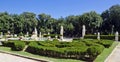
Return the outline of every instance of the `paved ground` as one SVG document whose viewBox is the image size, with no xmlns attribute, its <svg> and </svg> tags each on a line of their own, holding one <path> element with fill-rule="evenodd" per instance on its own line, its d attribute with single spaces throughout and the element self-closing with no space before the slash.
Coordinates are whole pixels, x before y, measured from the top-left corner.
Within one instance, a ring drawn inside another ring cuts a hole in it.
<svg viewBox="0 0 120 62">
<path fill-rule="evenodd" d="M 3 53 L 0 53 L 0 62 L 39 62 L 37 61 L 36 61 L 29 59 L 24 58 L 12 55 Z"/>
<path fill-rule="evenodd" d="M 120 42 L 115 48 L 110 55 L 110 57 L 109 55 L 105 62 L 120 62 Z"/>
</svg>

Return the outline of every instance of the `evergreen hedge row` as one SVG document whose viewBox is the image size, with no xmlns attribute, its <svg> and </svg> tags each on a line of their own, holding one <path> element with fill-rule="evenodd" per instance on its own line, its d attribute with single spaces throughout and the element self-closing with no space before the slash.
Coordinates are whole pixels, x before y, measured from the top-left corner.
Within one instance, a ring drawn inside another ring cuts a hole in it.
<svg viewBox="0 0 120 62">
<path fill-rule="evenodd" d="M 25 48 L 26 42 L 22 41 L 5 41 L 1 43 L 3 44 L 3 46 L 7 47 L 11 47 L 12 50 L 19 51 L 23 50 L 24 46 Z"/>
<path fill-rule="evenodd" d="M 94 39 L 95 40 L 81 40 L 80 42 L 80 40 L 72 42 L 56 42 L 52 41 L 40 42 L 30 42 L 29 46 L 26 51 L 34 54 L 38 54 L 40 55 L 54 57 L 65 58 L 80 59 L 88 60 L 89 57 L 89 60 L 93 61 L 104 49 L 105 47 L 107 48 L 111 46 L 113 42 L 112 40 L 103 40 L 99 41 Z"/>
<path fill-rule="evenodd" d="M 101 39 L 114 40 L 115 39 L 115 35 L 100 35 L 100 39 Z M 85 35 L 84 38 L 87 39 L 97 39 L 97 35 Z M 120 36 L 119 37 L 120 39 Z"/>
<path fill-rule="evenodd" d="M 25 46 L 25 42 L 21 41 L 17 41 L 19 42 L 14 42 L 13 47 L 12 45 L 12 50 L 18 51 L 22 51 L 23 50 Z"/>
<path fill-rule="evenodd" d="M 3 46 L 6 46 L 11 47 L 12 50 L 20 51 L 24 49 L 22 48 L 24 48 L 27 43 L 28 45 L 28 49 L 27 47 L 26 51 L 31 53 L 40 55 L 53 57 L 64 58 L 80 59 L 83 59 L 87 61 L 87 60 L 92 61 L 105 49 L 103 48 L 108 48 L 112 45 L 113 41 L 111 40 L 101 40 L 93 39 L 95 40 L 91 39 L 84 39 L 82 40 L 73 40 L 73 42 L 58 42 L 57 40 L 51 41 L 38 41 L 40 42 L 33 41 L 29 42 L 19 41 L 11 41 L 3 42 Z"/>
</svg>

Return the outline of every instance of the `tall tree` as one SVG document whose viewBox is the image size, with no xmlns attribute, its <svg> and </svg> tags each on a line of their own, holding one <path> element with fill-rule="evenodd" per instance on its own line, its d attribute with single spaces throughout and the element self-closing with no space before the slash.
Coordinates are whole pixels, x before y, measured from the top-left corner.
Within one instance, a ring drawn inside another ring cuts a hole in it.
<svg viewBox="0 0 120 62">
<path fill-rule="evenodd" d="M 84 24 L 86 27 L 87 33 L 91 33 L 92 34 L 98 31 L 100 26 L 101 26 L 101 25 L 103 21 L 103 20 L 100 15 L 95 12 L 96 11 L 90 11 L 92 12 L 85 13 L 81 16 L 82 24 Z"/>
<path fill-rule="evenodd" d="M 19 15 L 23 18 L 24 22 L 23 20 L 24 28 L 23 30 L 25 34 L 27 32 L 33 33 L 32 32 L 37 25 L 36 14 L 29 12 L 24 12 L 21 14 Z"/>
<path fill-rule="evenodd" d="M 120 5 L 113 5 L 113 6 L 108 9 L 109 10 L 104 11 L 101 15 L 104 21 L 103 20 L 102 27 L 102 31 L 105 33 L 110 34 L 114 31 L 119 31 L 120 33 L 120 28 L 119 30 L 120 26 Z M 112 32 L 112 30 L 113 30 L 113 31 Z"/>
</svg>

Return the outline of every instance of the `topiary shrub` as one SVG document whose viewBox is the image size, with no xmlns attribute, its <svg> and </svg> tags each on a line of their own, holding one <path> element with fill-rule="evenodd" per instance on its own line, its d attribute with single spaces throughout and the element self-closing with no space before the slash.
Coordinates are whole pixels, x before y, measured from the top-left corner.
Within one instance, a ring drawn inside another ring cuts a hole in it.
<svg viewBox="0 0 120 62">
<path fill-rule="evenodd" d="M 101 39 L 114 40 L 115 39 L 115 35 L 100 35 L 100 39 Z M 87 39 L 97 39 L 97 35 L 85 35 L 84 38 Z M 120 37 L 120 36 L 119 35 L 119 37 Z"/>
<path fill-rule="evenodd" d="M 87 39 L 97 39 L 97 35 L 85 35 L 84 38 Z"/>
<path fill-rule="evenodd" d="M 89 58 L 92 62 L 101 52 L 102 54 L 103 49 L 104 51 L 104 46 L 97 44 L 98 45 L 91 46 L 87 49 L 87 53 L 89 57 Z"/>
<path fill-rule="evenodd" d="M 14 44 L 12 48 L 12 50 L 19 51 L 23 50 L 23 49 L 25 46 L 25 42 L 21 41 L 17 41 L 19 42 L 14 42 Z"/>
<path fill-rule="evenodd" d="M 59 42 L 56 46 L 56 47 L 61 48 L 68 47 L 72 47 L 71 42 Z"/>
<path fill-rule="evenodd" d="M 98 42 L 106 48 L 108 48 L 112 45 L 113 41 L 111 40 L 102 40 Z"/>
<path fill-rule="evenodd" d="M 25 50 L 28 52 L 32 53 L 36 53 L 36 51 L 38 48 L 38 43 L 36 42 L 30 42 L 27 49 Z"/>
<path fill-rule="evenodd" d="M 12 47 L 14 44 L 14 42 L 8 41 L 4 41 L 2 42 L 3 46 L 8 47 Z"/>
</svg>

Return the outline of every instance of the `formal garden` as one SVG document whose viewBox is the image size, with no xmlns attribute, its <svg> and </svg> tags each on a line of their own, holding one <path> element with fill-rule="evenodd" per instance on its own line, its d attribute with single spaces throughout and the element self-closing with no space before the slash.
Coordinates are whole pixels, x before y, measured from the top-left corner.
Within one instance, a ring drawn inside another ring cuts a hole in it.
<svg viewBox="0 0 120 62">
<path fill-rule="evenodd" d="M 50 15 L 42 13 L 37 15 L 31 12 L 24 12 L 18 15 L 19 14 L 10 14 L 6 12 L 1 12 L 0 15 L 0 52 L 7 52 L 11 54 L 15 54 L 17 56 L 21 55 L 27 57 L 37 58 L 44 61 L 49 62 L 49 61 L 58 62 L 104 62 L 107 57 L 108 57 L 115 47 L 119 44 L 120 36 L 119 37 L 120 29 L 120 23 L 119 19 L 120 21 L 119 15 L 120 17 L 120 5 L 113 5 L 113 6 L 106 10 L 101 14 L 99 14 L 94 11 L 88 12 L 81 15 L 71 15 L 64 18 L 62 17 L 58 19 L 52 18 Z"/>
<path fill-rule="evenodd" d="M 109 36 L 103 36 L 104 39 L 99 40 L 97 39 L 87 39 L 88 38 L 90 37 L 86 36 L 85 37 L 86 39 L 75 39 L 74 38 L 72 42 L 60 42 L 59 40 L 55 39 L 52 41 L 48 40 L 44 41 L 25 41 L 15 40 L 3 41 L 2 44 L 4 44 L 0 47 L 5 48 L 10 48 L 10 51 L 18 52 L 21 51 L 31 53 L 35 55 L 38 55 L 48 57 L 63 59 L 70 59 L 82 61 L 86 61 L 91 62 L 95 60 L 97 56 L 101 54 L 105 49 L 109 49 L 111 46 L 111 45 L 115 43 L 114 40 L 111 40 L 112 36 L 108 39 L 107 37 Z M 27 47 L 24 51 L 25 46 L 29 46 Z M 94 38 L 92 35 L 91 38 Z M 110 54 L 109 52 L 108 56 Z M 103 62 L 105 60 L 104 58 Z M 109 40 L 106 40 L 107 39 Z M 114 46 L 115 48 L 115 45 Z"/>
</svg>

